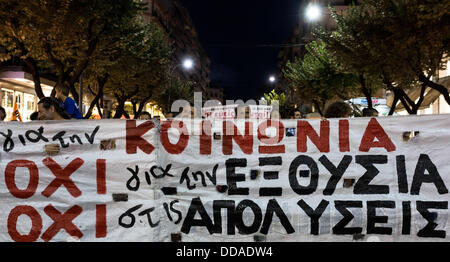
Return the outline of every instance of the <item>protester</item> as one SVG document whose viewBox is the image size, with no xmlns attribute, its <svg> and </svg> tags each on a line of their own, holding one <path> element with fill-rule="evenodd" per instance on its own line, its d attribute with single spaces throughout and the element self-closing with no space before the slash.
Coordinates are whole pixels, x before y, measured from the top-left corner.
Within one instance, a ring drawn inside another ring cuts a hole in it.
<svg viewBox="0 0 450 262">
<path fill-rule="evenodd" d="M 81 113 L 77 104 L 72 98 L 68 97 L 69 93 L 69 88 L 67 85 L 63 84 L 57 84 L 55 88 L 57 98 L 62 101 L 62 106 L 64 110 L 69 116 L 71 118 L 78 119 L 82 119 L 82 117 Z"/>
<path fill-rule="evenodd" d="M 39 120 L 39 112 L 35 111 L 37 112 L 33 112 L 30 116 L 30 120 L 35 121 L 35 120 Z"/>
<path fill-rule="evenodd" d="M 54 98 L 50 97 L 43 97 L 38 103 L 38 120 L 59 120 L 70 119 L 70 117 L 65 113 L 58 100 Z M 48 144 L 44 146 L 44 151 L 49 155 L 55 155 L 60 152 L 60 148 L 59 144 Z"/>
<path fill-rule="evenodd" d="M 39 120 L 59 120 L 70 119 L 69 115 L 66 114 L 57 99 L 50 97 L 43 97 L 38 103 L 38 116 Z"/>
<path fill-rule="evenodd" d="M 350 116 L 352 112 L 352 108 L 346 103 L 342 101 L 337 101 L 328 106 L 326 110 L 325 109 L 324 117 L 327 118 L 346 118 Z"/>
<path fill-rule="evenodd" d="M 362 111 L 362 116 L 365 117 L 377 117 L 379 113 L 376 109 L 372 108 L 364 108 Z"/>
<path fill-rule="evenodd" d="M 294 110 L 293 117 L 295 119 L 302 119 L 303 117 L 301 112 L 297 109 L 298 110 Z"/>
<path fill-rule="evenodd" d="M 142 120 L 150 120 L 152 117 L 150 113 L 146 111 L 144 111 L 139 115 L 139 119 Z"/>
<path fill-rule="evenodd" d="M 4 121 L 4 120 L 6 116 L 6 112 L 4 108 L 0 106 L 0 121 Z"/>
</svg>

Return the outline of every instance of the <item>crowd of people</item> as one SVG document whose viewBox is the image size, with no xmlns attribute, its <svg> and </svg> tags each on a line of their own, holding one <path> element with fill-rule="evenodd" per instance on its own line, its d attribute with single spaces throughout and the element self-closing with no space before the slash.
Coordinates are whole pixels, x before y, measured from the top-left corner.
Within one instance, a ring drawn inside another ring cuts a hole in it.
<svg viewBox="0 0 450 262">
<path fill-rule="evenodd" d="M 73 99 L 69 97 L 69 87 L 65 85 L 61 84 L 56 84 L 55 89 L 56 97 L 45 97 L 39 100 L 38 105 L 38 111 L 34 112 L 30 115 L 30 120 L 53 120 L 76 119 L 83 119 L 82 115 L 77 103 Z M 6 114 L 4 107 L 0 107 L 0 120 L 4 121 Z"/>
<path fill-rule="evenodd" d="M 52 120 L 83 119 L 81 112 L 77 104 L 69 95 L 69 90 L 68 86 L 61 84 L 56 84 L 55 89 L 56 97 L 43 97 L 38 103 L 38 112 L 33 112 L 30 116 L 30 120 Z M 346 103 L 342 101 L 338 101 L 329 105 L 326 109 L 323 115 L 323 118 L 347 118 L 351 116 L 354 110 Z M 281 115 L 279 111 L 273 110 L 271 113 L 271 119 L 298 119 L 309 118 L 297 108 L 293 108 L 283 115 Z M 191 104 L 190 106 L 185 106 L 180 114 L 179 114 L 174 118 L 191 118 L 198 117 L 195 106 Z M 240 105 L 235 110 L 235 118 L 240 119 L 250 119 L 250 107 L 245 105 Z M 364 108 L 362 111 L 362 117 L 378 117 L 378 110 L 371 108 Z M 147 120 L 152 119 L 152 116 L 149 112 L 144 111 L 139 114 L 138 120 Z M 4 108 L 0 106 L 0 121 L 5 121 L 6 113 Z M 172 118 L 174 117 L 173 113 L 166 114 L 166 118 Z M 160 118 L 158 116 L 153 118 Z"/>
</svg>

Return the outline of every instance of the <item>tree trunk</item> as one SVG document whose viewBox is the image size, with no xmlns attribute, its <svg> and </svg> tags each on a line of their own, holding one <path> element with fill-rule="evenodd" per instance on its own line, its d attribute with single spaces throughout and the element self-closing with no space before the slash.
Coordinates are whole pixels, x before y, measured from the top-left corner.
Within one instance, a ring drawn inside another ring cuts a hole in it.
<svg viewBox="0 0 450 262">
<path fill-rule="evenodd" d="M 134 100 L 132 100 L 131 103 L 132 103 L 133 115 L 134 115 L 133 119 L 137 119 L 138 118 L 137 109 L 137 102 Z"/>
<path fill-rule="evenodd" d="M 317 100 L 313 100 L 314 105 L 316 106 L 319 113 L 322 118 L 323 116 L 323 114 L 320 106 L 318 101 Z"/>
<path fill-rule="evenodd" d="M 367 88 L 364 76 L 361 74 L 360 73 L 359 78 L 361 85 L 361 89 L 367 100 L 369 110 L 373 108 L 372 97 L 371 93 L 370 92 Z"/>
<path fill-rule="evenodd" d="M 136 95 L 139 91 L 139 87 L 137 85 L 136 88 L 132 93 L 128 95 L 124 95 L 120 96 L 119 94 L 115 93 L 114 96 L 115 96 L 118 103 L 118 105 L 116 109 L 116 112 L 113 118 L 119 118 L 123 115 L 125 115 L 128 119 L 130 118 L 128 113 L 126 112 L 124 108 L 125 106 L 125 102 L 132 97 Z"/>
<path fill-rule="evenodd" d="M 97 108 L 97 109 L 101 118 L 103 118 L 103 114 L 101 110 L 101 107 L 99 102 L 98 100 L 96 104 Z"/>
<path fill-rule="evenodd" d="M 413 114 L 416 115 L 420 107 L 423 102 L 424 98 L 424 94 L 427 86 L 424 82 L 421 87 L 421 91 L 419 99 L 417 103 L 415 103 L 412 110 L 413 110 Z"/>
<path fill-rule="evenodd" d="M 98 104 L 98 100 L 100 99 L 101 93 L 102 92 L 98 92 L 98 93 L 95 97 L 91 102 L 88 110 L 83 118 L 85 119 L 89 119 L 92 114 L 92 112 L 96 104 Z"/>
<path fill-rule="evenodd" d="M 404 91 L 403 89 L 396 87 L 393 86 L 392 83 L 385 79 L 383 80 L 388 89 L 393 91 L 394 93 L 394 98 L 393 105 L 390 110 L 389 114 L 393 113 L 395 109 L 396 103 L 397 103 L 399 99 L 405 109 L 408 113 L 408 114 L 412 114 L 413 112 L 409 103 L 410 101 L 411 105 L 414 104 Z"/>
<path fill-rule="evenodd" d="M 32 73 L 33 80 L 35 88 L 36 95 L 37 95 L 39 99 L 45 97 L 44 93 L 43 93 L 41 85 L 39 68 L 37 65 L 37 63 L 31 58 L 27 57 L 24 61 L 28 68 Z"/>
<path fill-rule="evenodd" d="M 429 80 L 423 73 L 419 75 L 419 81 L 420 81 L 425 84 L 429 87 L 438 91 L 444 96 L 444 98 L 449 105 L 450 105 L 450 96 L 447 88 L 446 88 L 442 85 L 436 83 L 430 80 Z"/>
<path fill-rule="evenodd" d="M 121 118 L 124 113 L 124 107 L 125 101 L 119 98 L 120 99 L 117 99 L 118 104 L 116 108 L 116 111 L 113 117 L 113 118 L 117 119 Z"/>
<path fill-rule="evenodd" d="M 140 101 L 139 102 L 139 106 L 136 112 L 136 115 L 139 116 L 142 112 L 145 106 L 150 99 L 151 98 L 151 94 L 150 96 L 145 97 Z"/>
<path fill-rule="evenodd" d="M 402 89 L 396 88 L 395 87 L 394 92 L 398 92 L 399 98 L 399 99 L 403 105 L 405 109 L 408 113 L 409 114 L 413 114 L 413 112 L 410 106 L 405 98 L 406 97 L 408 96 L 406 94 Z M 410 101 L 409 97 L 408 98 Z"/>
<path fill-rule="evenodd" d="M 32 72 L 33 80 L 35 87 L 35 91 L 39 99 L 43 98 L 45 96 L 42 90 L 40 79 L 40 69 L 36 62 L 33 58 L 29 57 L 28 56 L 28 52 L 29 53 L 25 46 L 25 45 L 22 41 L 15 37 L 13 37 L 13 40 L 19 48 L 23 57 L 27 57 L 22 61 L 24 61 L 30 71 Z M 17 28 L 18 26 L 16 23 L 12 23 L 16 26 L 13 28 Z"/>
<path fill-rule="evenodd" d="M 149 99 L 149 98 L 147 99 L 143 99 L 145 100 L 140 101 L 139 106 L 137 111 L 137 115 L 140 115 L 142 112 L 144 108 L 144 107 Z"/>
<path fill-rule="evenodd" d="M 390 116 L 392 116 L 395 111 L 396 106 L 399 100 L 398 93 L 394 92 L 394 97 L 392 105 L 388 114 Z"/>
<path fill-rule="evenodd" d="M 73 83 L 69 83 L 69 85 L 70 91 L 72 95 L 74 100 L 78 103 L 79 99 L 79 95 L 77 90 L 75 89 L 75 85 Z"/>
<path fill-rule="evenodd" d="M 104 87 L 109 77 L 109 75 L 106 75 L 106 76 L 102 78 L 98 77 L 97 79 L 98 87 L 99 89 L 97 94 L 88 86 L 89 91 L 95 96 L 93 100 L 91 102 L 88 112 L 85 114 L 84 119 L 86 119 L 90 118 L 91 115 L 94 107 L 97 105 L 99 112 L 100 116 L 101 114 L 101 113 L 98 103 L 103 94 Z"/>
</svg>

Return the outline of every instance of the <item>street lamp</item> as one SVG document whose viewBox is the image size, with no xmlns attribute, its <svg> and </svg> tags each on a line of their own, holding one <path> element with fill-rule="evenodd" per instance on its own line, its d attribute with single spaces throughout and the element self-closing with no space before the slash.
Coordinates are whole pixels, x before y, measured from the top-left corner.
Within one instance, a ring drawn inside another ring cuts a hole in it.
<svg viewBox="0 0 450 262">
<path fill-rule="evenodd" d="M 269 82 L 271 83 L 275 83 L 276 79 L 276 77 L 272 75 L 269 77 Z"/>
<path fill-rule="evenodd" d="M 170 82 L 168 98 L 168 112 L 170 112 L 170 95 L 172 87 L 172 76 L 174 72 L 177 68 L 181 66 L 186 70 L 188 70 L 192 69 L 194 65 L 194 61 L 190 58 L 185 58 L 182 62 L 182 63 L 175 65 L 170 71 L 169 78 Z"/>
<path fill-rule="evenodd" d="M 309 3 L 305 11 L 306 17 L 309 20 L 307 21 L 313 22 L 318 20 L 321 16 L 321 7 L 317 4 L 313 3 Z"/>
<path fill-rule="evenodd" d="M 192 59 L 188 58 L 184 60 L 182 64 L 185 69 L 190 70 L 193 66 L 194 64 Z"/>
</svg>

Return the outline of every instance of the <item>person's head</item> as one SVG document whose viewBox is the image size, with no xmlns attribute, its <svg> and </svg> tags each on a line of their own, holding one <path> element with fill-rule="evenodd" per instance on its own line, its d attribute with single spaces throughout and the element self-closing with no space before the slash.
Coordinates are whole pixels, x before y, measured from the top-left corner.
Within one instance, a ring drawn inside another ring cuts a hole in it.
<svg viewBox="0 0 450 262">
<path fill-rule="evenodd" d="M 30 116 L 30 120 L 34 121 L 35 120 L 39 120 L 39 112 L 33 112 Z"/>
<path fill-rule="evenodd" d="M 4 108 L 0 106 L 0 121 L 4 121 L 4 120 L 6 116 L 6 112 Z"/>
<path fill-rule="evenodd" d="M 326 110 L 325 109 L 324 117 L 327 118 L 346 118 L 350 116 L 352 112 L 352 108 L 346 103 L 342 101 L 337 101 L 328 106 Z"/>
<path fill-rule="evenodd" d="M 142 120 L 150 120 L 152 117 L 150 113 L 146 111 L 144 111 L 139 115 L 139 119 Z"/>
<path fill-rule="evenodd" d="M 302 113 L 298 110 L 294 110 L 294 115 L 293 113 L 294 119 L 301 119 L 302 117 Z"/>
<path fill-rule="evenodd" d="M 61 83 L 57 83 L 55 87 L 56 97 L 59 99 L 64 101 L 64 100 L 69 94 L 70 89 L 69 88 L 67 85 Z"/>
<path fill-rule="evenodd" d="M 56 99 L 52 97 L 43 97 L 38 103 L 38 114 L 39 120 L 55 120 L 70 119 L 70 118 L 64 111 L 57 99 Z"/>
<path fill-rule="evenodd" d="M 364 108 L 362 111 L 363 117 L 370 117 L 372 116 L 377 117 L 379 113 L 378 112 L 376 109 L 370 108 Z"/>
</svg>

